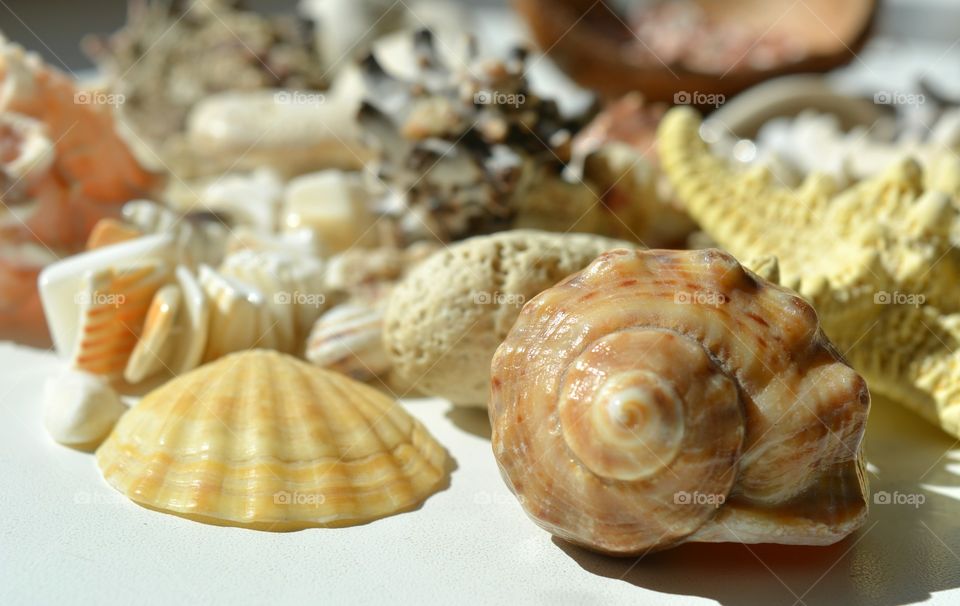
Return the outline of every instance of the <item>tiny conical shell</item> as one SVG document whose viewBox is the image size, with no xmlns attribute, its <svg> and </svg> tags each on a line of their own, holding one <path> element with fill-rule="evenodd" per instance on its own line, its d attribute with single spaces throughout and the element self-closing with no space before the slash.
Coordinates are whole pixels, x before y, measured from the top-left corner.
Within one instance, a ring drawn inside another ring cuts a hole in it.
<svg viewBox="0 0 960 606">
<path fill-rule="evenodd" d="M 311 526 L 344 525 L 363 522 L 412 508 L 437 489 L 445 477 L 446 452 L 397 402 L 373 388 L 277 352 L 254 350 L 230 355 L 171 381 L 149 394 L 123 418 L 97 452 L 98 464 L 107 482 L 128 497 L 144 506 L 205 522 L 270 530 L 293 530 Z"/>
</svg>

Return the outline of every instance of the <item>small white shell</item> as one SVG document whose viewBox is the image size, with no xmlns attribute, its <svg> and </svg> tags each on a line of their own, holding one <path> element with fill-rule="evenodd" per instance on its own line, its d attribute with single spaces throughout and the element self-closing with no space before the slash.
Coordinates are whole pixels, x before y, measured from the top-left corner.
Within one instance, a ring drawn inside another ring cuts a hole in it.
<svg viewBox="0 0 960 606">
<path fill-rule="evenodd" d="M 262 295 L 271 317 L 271 324 L 279 342 L 275 348 L 286 353 L 295 351 L 326 306 L 323 279 L 324 264 L 320 259 L 306 257 L 295 258 L 281 253 L 267 252 L 260 253 L 248 250 L 229 255 L 220 267 L 220 271 L 259 291 Z"/>
<path fill-rule="evenodd" d="M 360 174 L 329 170 L 305 175 L 292 180 L 287 186 L 283 206 L 283 226 L 287 230 L 308 229 L 314 231 L 328 252 L 339 252 L 354 246 L 368 247 L 376 244 L 377 234 L 374 228 L 375 218 L 371 210 L 371 193 L 365 185 Z"/>
<path fill-rule="evenodd" d="M 107 436 L 114 425 L 127 409 L 117 395 L 103 378 L 89 373 L 73 369 L 68 369 L 58 375 L 48 378 L 45 384 L 44 395 L 44 423 L 48 432 L 55 441 L 65 445 L 83 448 L 94 448 Z"/>
<path fill-rule="evenodd" d="M 349 303 L 345 303 L 333 308 L 320 317 L 314 326 L 307 343 L 306 356 L 309 361 L 316 365 L 340 372 L 358 380 L 366 381 L 387 373 L 391 366 L 382 342 L 383 322 L 383 311 L 381 307 Z"/>
<path fill-rule="evenodd" d="M 243 283 L 235 278 L 229 277 L 206 265 L 201 265 L 199 269 L 199 282 L 211 305 L 211 318 L 207 342 L 203 359 L 209 361 L 219 358 L 229 353 L 254 347 L 260 344 L 262 332 L 261 327 L 265 305 L 264 297 L 260 291 Z"/>
<path fill-rule="evenodd" d="M 195 105 L 188 118 L 187 135 L 190 145 L 206 157 L 218 158 L 225 169 L 243 170 L 266 165 L 284 175 L 300 174 L 322 167 L 359 167 L 368 153 L 360 140 L 353 116 L 357 108 L 356 102 L 322 94 L 279 90 L 259 90 L 255 91 L 233 91 L 210 95 Z"/>
<path fill-rule="evenodd" d="M 283 183 L 274 171 L 262 168 L 247 174 L 229 174 L 218 178 L 206 187 L 202 193 L 201 200 L 203 210 L 223 212 L 229 216 L 232 225 L 243 225 L 253 227 L 259 232 L 274 233 L 277 228 L 280 204 L 283 194 Z"/>
<path fill-rule="evenodd" d="M 122 209 L 123 217 L 126 221 L 146 233 L 170 232 L 173 236 L 179 260 L 193 266 L 202 263 L 216 263 L 222 258 L 228 232 L 227 226 L 216 220 L 196 221 L 149 200 L 135 200 L 125 204 Z"/>
<path fill-rule="evenodd" d="M 177 317 L 182 305 L 182 292 L 177 284 L 169 284 L 159 289 L 154 295 L 146 314 L 142 332 L 127 362 L 123 375 L 124 379 L 134 385 L 168 368 L 173 352 L 173 334 Z"/>
</svg>

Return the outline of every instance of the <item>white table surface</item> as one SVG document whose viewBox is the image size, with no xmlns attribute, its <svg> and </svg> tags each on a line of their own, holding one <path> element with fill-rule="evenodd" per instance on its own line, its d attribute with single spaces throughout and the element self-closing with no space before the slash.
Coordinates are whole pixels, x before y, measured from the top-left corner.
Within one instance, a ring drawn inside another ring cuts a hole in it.
<svg viewBox="0 0 960 606">
<path fill-rule="evenodd" d="M 723 545 L 688 545 L 639 560 L 607 558 L 559 543 L 528 520 L 502 482 L 490 449 L 484 412 L 456 410 L 441 400 L 412 400 L 405 404 L 449 451 L 456 463 L 448 488 L 428 499 L 420 509 L 357 527 L 277 533 L 205 525 L 141 508 L 117 494 L 100 477 L 93 456 L 60 446 L 45 435 L 41 415 L 42 383 L 58 364 L 54 355 L 3 343 L 0 352 L 0 604 L 98 603 L 325 604 L 599 604 L 850 604 L 960 603 L 960 449 L 955 441 L 895 405 L 877 401 L 869 423 L 866 447 L 872 490 L 924 495 L 923 505 L 873 505 L 865 528 L 841 543 L 825 548 Z"/>
</svg>

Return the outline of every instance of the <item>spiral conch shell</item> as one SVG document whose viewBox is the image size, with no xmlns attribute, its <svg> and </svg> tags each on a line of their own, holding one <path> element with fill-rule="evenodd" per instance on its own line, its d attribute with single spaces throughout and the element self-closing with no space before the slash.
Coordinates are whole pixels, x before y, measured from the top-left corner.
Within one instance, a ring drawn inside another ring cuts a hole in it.
<svg viewBox="0 0 960 606">
<path fill-rule="evenodd" d="M 337 373 L 324 370 L 284 354 L 263 350 L 251 350 L 230 355 L 177 378 L 152 392 L 123 417 L 97 452 L 97 462 L 107 482 L 131 499 L 147 507 L 209 523 L 267 530 L 293 530 L 313 526 L 338 526 L 364 522 L 412 508 L 436 491 L 446 474 L 446 451 L 397 402 L 380 392 Z"/>
<path fill-rule="evenodd" d="M 815 312 L 802 298 L 745 270 L 730 256 L 719 251 L 614 251 L 605 253 L 584 269 L 529 302 L 493 360 L 490 408 L 494 452 L 506 480 L 534 521 L 555 535 L 595 550 L 618 555 L 639 554 L 689 541 L 823 545 L 837 541 L 861 525 L 867 513 L 866 490 L 860 445 L 870 401 L 865 381 L 845 364 L 820 330 Z"/>
</svg>

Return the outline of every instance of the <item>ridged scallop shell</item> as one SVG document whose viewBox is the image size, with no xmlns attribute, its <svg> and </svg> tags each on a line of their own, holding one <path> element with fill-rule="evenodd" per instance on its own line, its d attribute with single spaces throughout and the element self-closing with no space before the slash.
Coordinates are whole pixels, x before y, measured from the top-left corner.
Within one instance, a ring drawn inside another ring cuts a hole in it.
<svg viewBox="0 0 960 606">
<path fill-rule="evenodd" d="M 312 330 L 306 346 L 306 358 L 318 366 L 342 373 L 361 381 L 366 381 L 385 374 L 390 370 L 391 364 L 383 344 L 383 306 L 354 303 L 344 303 L 329 310 L 318 319 Z"/>
<path fill-rule="evenodd" d="M 141 335 L 154 294 L 169 280 L 169 273 L 165 264 L 155 261 L 148 261 L 127 266 L 94 271 L 89 274 L 80 300 L 81 310 L 79 333 L 70 362 L 76 368 L 112 379 L 120 379 Z"/>
<path fill-rule="evenodd" d="M 863 524 L 867 510 L 865 480 L 860 447 L 870 401 L 865 382 L 842 359 L 820 330 L 815 312 L 803 299 L 744 270 L 733 257 L 719 251 L 616 251 L 606 252 L 585 269 L 530 300 L 493 359 L 490 410 L 493 450 L 506 480 L 534 521 L 555 535 L 595 550 L 620 555 L 639 554 L 689 541 L 731 541 L 821 545 L 836 542 Z"/>
<path fill-rule="evenodd" d="M 123 418 L 97 452 L 97 461 L 106 481 L 126 496 L 147 507 L 210 523 L 250 527 L 265 530 L 292 530 L 307 527 L 359 523 L 413 508 L 436 490 L 445 478 L 446 453 L 424 428 L 390 397 L 344 376 L 276 352 L 254 350 L 231 355 L 171 381 L 149 394 Z"/>
</svg>

